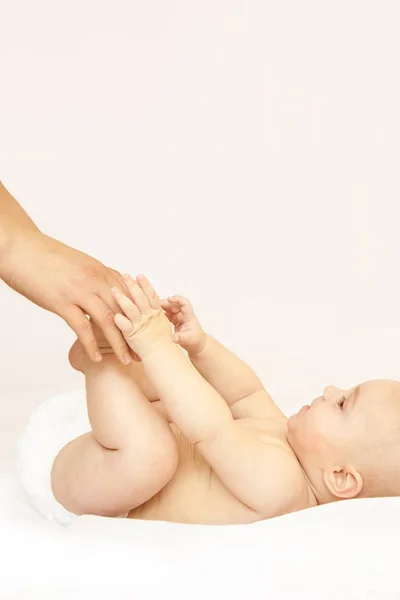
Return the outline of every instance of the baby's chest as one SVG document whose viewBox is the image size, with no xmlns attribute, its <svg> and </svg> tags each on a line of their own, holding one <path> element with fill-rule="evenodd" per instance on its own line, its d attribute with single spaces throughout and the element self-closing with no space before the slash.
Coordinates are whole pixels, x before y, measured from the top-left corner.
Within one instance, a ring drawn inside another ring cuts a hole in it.
<svg viewBox="0 0 400 600">
<path fill-rule="evenodd" d="M 193 444 L 188 441 L 175 426 L 170 424 L 176 438 L 179 451 L 179 464 L 175 475 L 160 493 L 158 500 L 160 510 L 165 511 L 165 518 L 172 521 L 180 521 L 192 523 L 222 524 L 237 523 L 249 523 L 258 520 L 253 511 L 243 504 L 229 491 Z"/>
<path fill-rule="evenodd" d="M 242 426 L 250 430 L 255 437 L 266 443 L 272 443 L 275 445 L 280 445 L 286 449 L 290 449 L 287 439 L 287 419 L 278 417 L 276 418 L 257 419 L 251 418 L 240 419 Z"/>
</svg>

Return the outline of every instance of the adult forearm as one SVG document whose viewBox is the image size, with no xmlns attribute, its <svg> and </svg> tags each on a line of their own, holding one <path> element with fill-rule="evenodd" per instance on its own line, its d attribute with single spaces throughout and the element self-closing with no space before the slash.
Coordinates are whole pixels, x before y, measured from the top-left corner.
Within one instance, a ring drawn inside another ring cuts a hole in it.
<svg viewBox="0 0 400 600">
<path fill-rule="evenodd" d="M 254 372 L 244 361 L 240 359 L 211 336 L 207 336 L 207 341 L 203 350 L 197 355 L 189 355 L 190 361 L 197 370 L 225 400 L 228 405 L 232 405 L 240 399 L 251 394 L 263 389 L 263 384 Z"/>
<path fill-rule="evenodd" d="M 39 231 L 39 229 L 13 196 L 8 191 L 0 181 L 0 230 L 4 231 L 8 228 L 19 232 L 28 231 Z"/>
<path fill-rule="evenodd" d="M 146 375 L 165 406 L 172 420 L 187 438 L 193 443 L 201 442 L 213 438 L 232 418 L 231 412 L 223 398 L 200 374 L 187 359 L 179 347 L 173 343 L 157 348 L 141 357 Z"/>
<path fill-rule="evenodd" d="M 0 278 L 5 278 L 8 271 L 8 259 L 14 246 L 25 236 L 30 233 L 39 233 L 39 229 L 11 194 L 7 190 L 0 181 Z"/>
</svg>

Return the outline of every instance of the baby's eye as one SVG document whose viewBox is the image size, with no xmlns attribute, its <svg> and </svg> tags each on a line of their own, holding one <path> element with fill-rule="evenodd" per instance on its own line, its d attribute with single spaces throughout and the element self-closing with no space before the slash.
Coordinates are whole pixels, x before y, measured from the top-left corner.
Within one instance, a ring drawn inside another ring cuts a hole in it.
<svg viewBox="0 0 400 600">
<path fill-rule="evenodd" d="M 338 402 L 338 406 L 342 409 L 344 405 L 346 398 L 345 396 L 342 396 Z"/>
</svg>

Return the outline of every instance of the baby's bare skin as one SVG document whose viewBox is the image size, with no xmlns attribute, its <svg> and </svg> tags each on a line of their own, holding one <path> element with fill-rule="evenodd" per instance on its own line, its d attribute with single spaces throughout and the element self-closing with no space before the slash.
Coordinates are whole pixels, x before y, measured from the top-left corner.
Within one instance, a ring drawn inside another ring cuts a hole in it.
<svg viewBox="0 0 400 600">
<path fill-rule="evenodd" d="M 226 364 L 222 367 L 224 398 L 227 404 L 222 404 L 216 389 L 212 390 L 210 418 L 201 411 L 195 422 L 191 441 L 173 421 L 165 402 L 158 399 L 158 395 L 146 374 L 147 354 L 143 362 L 124 367 L 119 364 L 98 329 L 94 326 L 103 355 L 103 365 L 96 365 L 86 359 L 79 342 L 75 343 L 70 353 L 71 364 L 86 375 L 88 408 L 93 432 L 68 444 L 54 461 L 52 482 L 55 496 L 67 509 L 78 514 L 90 512 L 112 516 L 128 512 L 130 518 L 152 519 L 191 523 L 218 524 L 249 523 L 315 505 L 315 499 L 300 465 L 287 440 L 287 420 L 247 366 L 210 338 L 207 342 L 207 349 L 191 357 L 192 364 L 210 380 L 207 363 L 211 359 L 216 388 L 221 387 L 215 363 L 219 355 Z M 184 376 L 188 363 L 177 346 L 161 346 L 162 357 L 156 361 L 162 368 L 170 359 L 181 361 L 176 377 Z M 139 469 L 157 447 L 160 472 L 151 476 L 151 467 Z M 213 414 L 214 393 L 223 435 L 214 432 Z M 197 420 L 204 420 L 205 441 L 195 442 Z M 147 429 L 146 441 L 153 446 L 147 450 L 137 443 L 138 435 Z M 170 431 L 175 444 L 176 456 L 172 458 L 171 443 L 164 427 Z M 102 501 L 102 494 L 108 495 L 115 488 L 115 497 Z M 152 442 L 153 419 L 159 432 Z M 198 398 L 205 401 L 210 393 L 209 387 Z M 162 463 L 168 454 L 168 463 L 164 469 Z M 107 491 L 101 492 L 99 480 Z M 246 377 L 251 386 L 246 388 Z"/>
<path fill-rule="evenodd" d="M 140 506 L 130 511 L 127 518 L 171 521 L 198 524 L 230 524 L 251 523 L 260 520 L 259 514 L 241 502 L 227 489 L 195 446 L 191 444 L 173 423 L 164 404 L 157 396 L 145 373 L 141 363 L 134 363 L 129 369 L 130 374 L 140 387 L 153 407 L 162 413 L 169 422 L 179 449 L 179 464 L 173 477 L 160 492 Z M 279 445 L 291 459 L 296 458 L 287 440 L 287 418 L 278 410 L 276 415 L 263 419 L 245 418 L 241 423 L 263 441 Z M 293 510 L 298 510 L 316 505 L 316 501 L 306 482 L 305 493 L 299 495 L 299 502 L 294 505 Z M 298 468 L 303 479 L 304 475 L 299 464 Z M 287 477 L 291 476 L 290 469 Z"/>
<path fill-rule="evenodd" d="M 52 473 L 52 486 L 55 497 L 68 510 L 77 514 L 93 514 L 192 523 L 217 524 L 249 523 L 337 500 L 374 495 L 399 495 L 397 458 L 400 454 L 400 383 L 388 380 L 366 382 L 346 391 L 328 385 L 323 395 L 286 420 L 254 372 L 239 358 L 203 332 L 187 300 L 170 299 L 161 302 L 145 277 L 138 281 L 126 280 L 128 295 L 113 291 L 123 313 L 114 318 L 130 347 L 142 360 L 124 368 L 106 345 L 98 341 L 104 355 L 101 365 L 87 360 L 78 342 L 71 350 L 71 364 L 86 375 L 88 412 L 93 431 L 67 444 L 55 460 Z M 168 319 L 176 327 L 173 336 Z M 177 343 L 187 352 L 186 357 Z"/>
<path fill-rule="evenodd" d="M 161 491 L 142 505 L 129 512 L 128 517 L 131 518 L 214 525 L 252 523 L 260 520 L 261 516 L 255 511 L 238 500 L 223 484 L 219 478 L 195 447 L 179 431 L 175 425 L 171 424 L 179 449 L 179 465 L 173 477 Z M 293 454 L 286 438 L 287 433 L 286 418 L 272 418 L 268 420 L 247 419 L 245 426 L 254 432 L 255 436 L 278 445 L 292 458 Z M 304 494 L 300 492 L 298 502 L 292 505 L 291 511 L 298 510 L 316 505 L 315 497 L 304 486 Z M 271 495 L 273 495 L 273 481 L 271 481 Z M 291 477 L 290 468 L 287 476 Z M 284 460 L 281 467 L 284 468 Z"/>
<path fill-rule="evenodd" d="M 197 524 L 240 524 L 256 522 L 269 515 L 262 515 L 239 500 L 227 489 L 194 444 L 190 443 L 171 420 L 167 410 L 162 401 L 158 399 L 153 387 L 147 378 L 142 363 L 134 363 L 124 370 L 142 391 L 154 410 L 166 419 L 174 435 L 179 453 L 179 460 L 175 473 L 162 489 L 151 498 L 128 512 L 128 518 L 155 520 Z M 287 441 L 287 418 L 278 410 L 274 416 L 262 419 L 246 418 L 239 419 L 241 425 L 264 443 L 278 445 L 283 451 L 281 471 L 287 464 L 289 468 L 286 477 L 291 478 L 293 473 L 293 466 L 298 467 L 299 479 L 294 481 L 304 482 L 304 486 L 299 486 L 298 501 L 283 512 L 315 506 L 316 502 L 308 487 L 305 477 Z M 70 352 L 70 362 L 76 368 L 82 371 L 82 362 L 90 368 L 97 368 L 87 361 L 79 342 L 76 342 Z M 100 335 L 98 329 L 94 326 L 101 350 L 108 359 L 112 359 L 112 350 Z M 274 497 L 274 482 L 270 481 L 271 497 Z M 236 407 L 237 417 L 243 408 Z M 120 368 L 115 358 L 115 368 Z"/>
<path fill-rule="evenodd" d="M 241 502 L 227 489 L 195 446 L 188 441 L 171 420 L 166 408 L 158 398 L 140 363 L 135 363 L 129 369 L 132 377 L 139 385 L 151 404 L 166 417 L 174 434 L 179 450 L 179 464 L 173 477 L 160 492 L 140 506 L 130 511 L 127 518 L 169 521 L 197 524 L 242 524 L 255 522 L 260 520 L 259 514 Z M 290 459 L 296 458 L 287 440 L 287 418 L 281 413 L 266 419 L 242 418 L 242 424 L 252 431 L 255 436 L 266 442 L 279 445 L 287 454 Z M 299 463 L 299 471 L 306 484 L 304 493 L 299 489 L 299 502 L 294 505 L 292 510 L 299 510 L 317 505 L 314 494 L 309 490 L 307 482 Z M 271 482 L 271 492 L 273 495 L 273 482 Z M 286 476 L 291 477 L 291 468 Z M 282 465 L 284 469 L 285 460 Z"/>
</svg>

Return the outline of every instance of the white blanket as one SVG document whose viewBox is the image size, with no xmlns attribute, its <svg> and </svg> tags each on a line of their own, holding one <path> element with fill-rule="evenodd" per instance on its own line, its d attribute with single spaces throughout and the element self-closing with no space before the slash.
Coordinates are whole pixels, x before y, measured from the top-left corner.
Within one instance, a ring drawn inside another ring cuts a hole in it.
<svg viewBox="0 0 400 600">
<path fill-rule="evenodd" d="M 400 558 L 398 536 L 400 529 L 400 499 L 370 499 L 341 502 L 303 511 L 251 525 L 222 527 L 198 526 L 86 516 L 76 518 L 67 529 L 45 520 L 33 509 L 23 491 L 15 473 L 0 475 L 0 528 L 2 543 L 1 557 L 0 598 L 70 600 L 94 598 L 112 600 L 137 598 L 141 600 L 167 598 L 184 599 L 208 599 L 247 598 L 252 600 L 271 599 L 394 599 L 400 597 Z"/>
<path fill-rule="evenodd" d="M 54 600 L 126 599 L 155 600 L 160 598 L 203 599 L 249 598 L 253 600 L 276 599 L 394 599 L 400 597 L 398 533 L 400 529 L 400 499 L 389 499 L 348 501 L 316 508 L 247 526 L 219 527 L 178 525 L 168 523 L 110 519 L 91 516 L 80 517 L 66 530 L 43 519 L 26 505 L 14 475 L 1 475 L 0 480 L 0 530 L 2 535 L 0 598 Z"/>
</svg>

